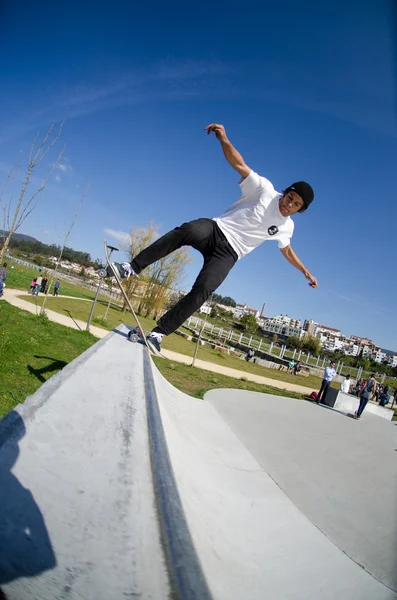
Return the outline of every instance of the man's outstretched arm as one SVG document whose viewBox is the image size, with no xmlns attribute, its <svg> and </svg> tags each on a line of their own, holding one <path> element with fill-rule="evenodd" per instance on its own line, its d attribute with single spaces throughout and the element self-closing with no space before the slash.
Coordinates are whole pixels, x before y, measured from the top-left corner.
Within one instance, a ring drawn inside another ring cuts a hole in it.
<svg viewBox="0 0 397 600">
<path fill-rule="evenodd" d="M 284 248 L 280 249 L 282 253 L 289 263 L 293 265 L 297 269 L 304 274 L 305 278 L 309 280 L 309 284 L 312 288 L 316 288 L 318 285 L 316 278 L 312 276 L 292 249 L 290 245 L 289 245 Z"/>
<path fill-rule="evenodd" d="M 240 174 L 242 178 L 246 178 L 251 173 L 251 169 L 245 162 L 241 155 L 234 147 L 228 139 L 226 133 L 224 126 L 220 124 L 211 124 L 205 127 L 205 129 L 209 135 L 211 132 L 215 133 L 216 137 L 220 142 L 226 159 L 233 168 Z"/>
</svg>

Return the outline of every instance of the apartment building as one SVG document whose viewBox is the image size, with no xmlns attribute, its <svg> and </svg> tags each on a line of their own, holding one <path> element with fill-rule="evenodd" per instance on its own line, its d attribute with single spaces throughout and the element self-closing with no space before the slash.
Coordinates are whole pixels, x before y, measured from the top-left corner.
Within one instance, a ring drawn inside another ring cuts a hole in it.
<svg viewBox="0 0 397 600">
<path fill-rule="evenodd" d="M 245 315 L 250 314 L 251 314 L 257 319 L 259 318 L 260 312 L 256 309 L 248 307 L 246 304 L 237 304 L 233 311 L 233 316 L 236 318 L 240 318 Z"/>
</svg>

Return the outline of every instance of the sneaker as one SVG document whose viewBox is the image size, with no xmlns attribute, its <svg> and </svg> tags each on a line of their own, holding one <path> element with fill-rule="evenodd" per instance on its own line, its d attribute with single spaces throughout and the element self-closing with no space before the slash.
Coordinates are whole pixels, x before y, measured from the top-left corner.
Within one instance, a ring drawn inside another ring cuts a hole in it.
<svg viewBox="0 0 397 600">
<path fill-rule="evenodd" d="M 161 345 L 163 337 L 163 334 L 157 332 L 151 331 L 153 332 L 149 333 L 147 337 L 146 336 L 147 341 L 151 348 L 154 348 L 156 352 L 161 352 Z"/>
<path fill-rule="evenodd" d="M 122 263 L 115 262 L 111 263 L 112 267 L 116 270 L 120 279 L 128 279 L 129 277 L 133 275 L 139 277 L 132 268 L 130 264 L 131 263 L 126 262 Z M 113 276 L 113 273 L 112 273 L 110 268 L 108 268 L 108 271 L 110 271 L 109 276 Z"/>
</svg>

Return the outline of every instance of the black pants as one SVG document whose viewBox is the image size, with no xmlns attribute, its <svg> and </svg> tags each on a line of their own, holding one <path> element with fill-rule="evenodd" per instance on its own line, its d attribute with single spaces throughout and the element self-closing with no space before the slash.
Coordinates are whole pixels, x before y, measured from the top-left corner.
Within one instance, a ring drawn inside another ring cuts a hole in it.
<svg viewBox="0 0 397 600">
<path fill-rule="evenodd" d="M 136 256 L 130 264 L 137 275 L 146 267 L 183 246 L 190 246 L 199 251 L 204 256 L 204 264 L 190 292 L 185 296 L 159 320 L 154 331 L 167 335 L 173 332 L 200 307 L 221 284 L 238 259 L 237 255 L 216 223 L 210 219 L 203 218 L 186 223 L 164 235 Z"/>
<path fill-rule="evenodd" d="M 369 398 L 369 397 L 364 396 L 360 396 L 360 402 L 359 407 L 357 411 L 357 416 L 359 416 L 360 417 L 364 410 L 368 402 Z"/>
<path fill-rule="evenodd" d="M 319 404 L 325 397 L 331 382 L 324 379 L 323 378 L 322 383 L 316 400 Z"/>
</svg>

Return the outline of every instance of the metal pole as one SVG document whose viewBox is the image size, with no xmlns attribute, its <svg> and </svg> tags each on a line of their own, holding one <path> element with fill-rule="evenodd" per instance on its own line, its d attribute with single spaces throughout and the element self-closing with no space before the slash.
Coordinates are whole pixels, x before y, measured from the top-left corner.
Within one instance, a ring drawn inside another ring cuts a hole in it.
<svg viewBox="0 0 397 600">
<path fill-rule="evenodd" d="M 94 311 L 95 307 L 99 294 L 102 284 L 103 279 L 101 278 L 99 282 L 94 300 L 91 309 L 87 323 L 86 330 L 86 331 L 90 331 L 90 326 Z M 109 260 L 110 258 L 114 248 L 110 248 L 109 256 Z"/>
<path fill-rule="evenodd" d="M 192 362 L 190 366 L 192 367 L 194 366 L 198 350 L 198 348 L 201 338 L 202 333 L 206 324 L 208 313 L 206 313 L 204 321 L 198 336 L 196 344 Z M 212 299 L 212 294 L 211 296 L 211 301 Z"/>
</svg>

